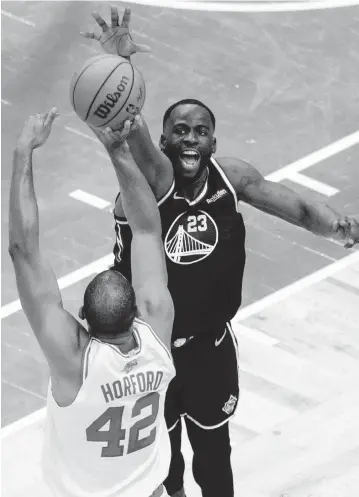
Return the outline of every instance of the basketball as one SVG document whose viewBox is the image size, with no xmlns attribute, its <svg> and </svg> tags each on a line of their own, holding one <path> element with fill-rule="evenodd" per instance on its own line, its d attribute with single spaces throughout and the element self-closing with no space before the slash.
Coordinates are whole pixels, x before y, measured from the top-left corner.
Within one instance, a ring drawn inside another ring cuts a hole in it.
<svg viewBox="0 0 359 497">
<path fill-rule="evenodd" d="M 70 100 L 75 111 L 81 120 L 94 127 L 101 128 L 110 127 L 114 130 L 120 128 L 127 119 L 132 120 L 142 109 L 145 99 L 145 85 L 141 73 L 127 60 L 118 56 L 104 54 L 88 59 L 79 72 L 75 73 L 72 79 L 70 87 Z"/>
</svg>

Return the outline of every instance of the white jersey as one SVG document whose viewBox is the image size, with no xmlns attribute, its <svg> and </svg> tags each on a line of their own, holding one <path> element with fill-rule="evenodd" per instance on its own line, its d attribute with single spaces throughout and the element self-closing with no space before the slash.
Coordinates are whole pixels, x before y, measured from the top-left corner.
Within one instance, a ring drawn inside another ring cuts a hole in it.
<svg viewBox="0 0 359 497">
<path fill-rule="evenodd" d="M 149 326 L 137 318 L 134 323 L 134 333 L 138 347 L 128 354 L 122 353 L 118 347 L 92 338 L 84 352 L 83 383 L 75 400 L 69 407 L 59 407 L 53 398 L 50 384 L 47 402 L 47 422 L 43 455 L 43 465 L 44 477 L 56 497 L 149 497 L 168 475 L 171 453 L 169 437 L 164 417 L 164 404 L 167 388 L 175 373 L 171 355 Z"/>
</svg>

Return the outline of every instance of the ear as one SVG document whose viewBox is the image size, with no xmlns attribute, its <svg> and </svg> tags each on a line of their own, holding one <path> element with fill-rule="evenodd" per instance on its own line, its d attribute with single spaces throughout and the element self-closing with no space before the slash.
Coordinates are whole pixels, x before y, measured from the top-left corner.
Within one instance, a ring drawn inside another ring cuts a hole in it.
<svg viewBox="0 0 359 497">
<path fill-rule="evenodd" d="M 140 313 L 138 308 L 136 304 L 135 309 L 135 317 L 140 317 Z"/>
<path fill-rule="evenodd" d="M 216 153 L 217 147 L 217 141 L 215 137 L 213 137 L 212 144 L 212 154 Z"/>
<path fill-rule="evenodd" d="M 162 152 L 163 150 L 164 152 L 164 150 L 166 146 L 166 138 L 164 134 L 161 134 L 159 145 L 159 146 Z"/>
<path fill-rule="evenodd" d="M 82 305 L 79 310 L 79 311 L 78 315 L 81 320 L 84 320 L 85 318 L 84 308 Z"/>
</svg>

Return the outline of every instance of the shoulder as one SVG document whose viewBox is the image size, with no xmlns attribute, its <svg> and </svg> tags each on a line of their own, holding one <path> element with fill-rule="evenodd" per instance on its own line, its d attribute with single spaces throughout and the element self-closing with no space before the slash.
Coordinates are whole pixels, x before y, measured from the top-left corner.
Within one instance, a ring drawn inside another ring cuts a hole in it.
<svg viewBox="0 0 359 497">
<path fill-rule="evenodd" d="M 68 312 L 62 308 L 62 313 L 56 313 L 48 312 L 44 324 L 47 328 L 52 330 L 52 333 L 49 333 L 40 344 L 47 359 L 51 371 L 61 376 L 67 376 L 68 372 L 73 370 L 73 368 L 77 363 L 89 341 L 89 336 L 84 326 Z"/>
<path fill-rule="evenodd" d="M 226 175 L 228 179 L 234 188 L 237 194 L 243 193 L 248 185 L 259 181 L 263 178 L 260 172 L 254 167 L 248 163 L 240 159 L 232 157 L 216 157 L 215 159 Z"/>
<path fill-rule="evenodd" d="M 138 318 L 146 323 L 160 340 L 163 343 L 170 348 L 170 343 L 174 318 L 174 306 L 173 301 L 168 291 L 161 292 L 163 293 L 155 292 L 155 297 L 144 299 L 143 298 L 138 308 L 139 313 Z"/>
</svg>

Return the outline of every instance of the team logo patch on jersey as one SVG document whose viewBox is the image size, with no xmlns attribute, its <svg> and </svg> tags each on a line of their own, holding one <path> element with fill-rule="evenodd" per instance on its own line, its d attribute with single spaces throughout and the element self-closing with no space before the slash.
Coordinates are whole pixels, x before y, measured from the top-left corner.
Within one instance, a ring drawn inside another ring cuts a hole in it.
<svg viewBox="0 0 359 497">
<path fill-rule="evenodd" d="M 123 371 L 124 372 L 127 374 L 131 372 L 134 366 L 135 367 L 138 363 L 137 359 L 132 361 L 128 362 L 124 368 Z"/>
<path fill-rule="evenodd" d="M 167 233 L 165 239 L 165 250 L 168 257 L 174 262 L 178 264 L 190 264 L 198 262 L 204 259 L 210 255 L 216 247 L 218 240 L 218 229 L 212 217 L 206 212 L 200 210 L 193 214 L 186 212 L 179 215 L 172 224 Z"/>
<path fill-rule="evenodd" d="M 230 395 L 230 397 L 228 401 L 227 401 L 222 409 L 227 415 L 230 415 L 233 411 L 236 405 L 237 401 L 237 397 Z"/>
</svg>

